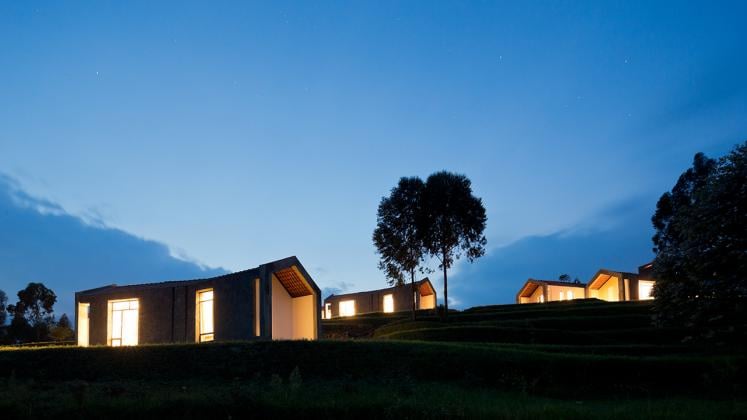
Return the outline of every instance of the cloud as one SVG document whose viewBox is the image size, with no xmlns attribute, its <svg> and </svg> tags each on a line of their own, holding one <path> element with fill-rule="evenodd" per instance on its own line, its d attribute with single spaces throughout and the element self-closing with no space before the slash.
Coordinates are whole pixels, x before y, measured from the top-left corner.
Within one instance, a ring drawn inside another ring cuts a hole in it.
<svg viewBox="0 0 747 420">
<path fill-rule="evenodd" d="M 513 303 L 518 290 L 527 278 L 557 279 L 560 274 L 566 273 L 585 282 L 600 268 L 606 268 L 633 271 L 653 258 L 651 238 L 653 234 L 650 219 L 655 207 L 656 197 L 639 197 L 621 202 L 608 208 L 581 224 L 549 235 L 525 237 L 506 246 L 495 249 L 473 264 L 462 262 L 454 276 L 449 278 L 450 293 L 462 308 L 479 305 Z M 437 275 L 433 279 L 440 293 L 441 281 Z"/>
<path fill-rule="evenodd" d="M 55 313 L 59 315 L 65 312 L 71 315 L 74 303 L 74 292 L 113 283 L 122 284 L 215 276 L 225 273 L 224 269 L 207 267 L 179 252 L 178 258 L 166 244 L 141 238 L 124 231 L 108 227 L 99 218 L 81 217 L 69 214 L 59 204 L 28 195 L 13 178 L 0 173 L 0 262 L 0 289 L 4 290 L 12 302 L 15 298 L 15 294 L 29 282 L 41 282 L 54 290 L 58 297 Z"/>
<path fill-rule="evenodd" d="M 322 288 L 322 299 L 325 299 L 331 295 L 336 294 L 341 294 L 351 290 L 354 285 L 343 281 L 341 281 L 335 286 L 326 287 Z"/>
</svg>

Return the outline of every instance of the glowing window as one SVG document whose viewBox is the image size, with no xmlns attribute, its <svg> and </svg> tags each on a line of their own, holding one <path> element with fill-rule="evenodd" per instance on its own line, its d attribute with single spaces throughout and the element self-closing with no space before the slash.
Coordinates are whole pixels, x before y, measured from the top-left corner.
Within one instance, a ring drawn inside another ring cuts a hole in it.
<svg viewBox="0 0 747 420">
<path fill-rule="evenodd" d="M 130 346 L 138 344 L 138 314 L 139 304 L 137 299 L 129 299 L 127 300 L 109 301 L 109 324 L 110 328 L 109 343 L 112 346 Z"/>
<path fill-rule="evenodd" d="M 394 312 L 394 301 L 393 296 L 392 294 L 388 294 L 383 296 L 383 311 L 386 313 L 390 313 Z"/>
<path fill-rule="evenodd" d="M 331 319 L 332 316 L 331 303 L 326 303 L 325 306 L 325 311 L 326 319 Z"/>
<path fill-rule="evenodd" d="M 574 299 L 574 295 L 573 291 L 568 291 L 567 294 L 567 299 L 570 300 Z"/>
<path fill-rule="evenodd" d="M 197 293 L 197 309 L 198 341 L 203 342 L 214 341 L 214 294 L 212 289 L 199 291 Z"/>
<path fill-rule="evenodd" d="M 354 316 L 356 311 L 355 305 L 355 301 L 353 300 L 348 300 L 346 301 L 340 301 L 339 304 L 339 316 Z"/>
<path fill-rule="evenodd" d="M 78 340 L 77 344 L 80 346 L 89 346 L 89 319 L 90 303 L 78 303 L 78 320 L 77 331 L 78 335 L 77 340 Z"/>
<path fill-rule="evenodd" d="M 559 293 L 559 300 L 562 300 L 560 301 L 564 300 L 564 293 L 565 292 L 561 291 Z"/>
<path fill-rule="evenodd" d="M 649 300 L 655 298 L 652 296 L 654 281 L 639 280 L 638 287 L 638 295 L 640 300 Z"/>
<path fill-rule="evenodd" d="M 544 295 L 540 295 L 538 299 L 538 300 L 540 303 L 544 303 Z"/>
</svg>

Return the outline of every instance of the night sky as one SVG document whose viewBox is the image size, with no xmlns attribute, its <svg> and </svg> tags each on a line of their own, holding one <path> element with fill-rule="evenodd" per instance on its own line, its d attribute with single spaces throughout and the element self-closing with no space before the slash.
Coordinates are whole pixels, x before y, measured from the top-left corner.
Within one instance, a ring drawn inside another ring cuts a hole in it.
<svg viewBox="0 0 747 420">
<path fill-rule="evenodd" d="M 585 282 L 599 267 L 630 271 L 651 259 L 651 217 L 657 199 L 689 165 L 696 151 L 719 157 L 747 137 L 747 2 L 742 2 L 290 2 L 27 2 L 0 2 L 0 288 L 11 297 L 29 281 L 42 281 L 60 296 L 59 312 L 71 312 L 74 291 L 98 286 L 197 277 L 247 268 L 296 254 L 320 286 L 329 291 L 353 291 L 385 287 L 371 240 L 378 202 L 402 176 L 422 176 L 444 169 L 467 174 L 488 212 L 488 255 L 472 264 L 458 262 L 449 281 L 452 304 L 460 308 L 487 303 L 510 303 L 526 277 L 553 278 L 565 272 Z M 440 275 L 430 274 L 440 293 Z"/>
</svg>

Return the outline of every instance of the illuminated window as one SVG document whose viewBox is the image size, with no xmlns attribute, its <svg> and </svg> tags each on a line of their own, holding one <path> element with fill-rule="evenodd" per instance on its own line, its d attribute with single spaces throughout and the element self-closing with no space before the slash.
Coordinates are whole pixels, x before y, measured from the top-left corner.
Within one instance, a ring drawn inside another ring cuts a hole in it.
<svg viewBox="0 0 747 420">
<path fill-rule="evenodd" d="M 564 293 L 565 292 L 561 291 L 559 293 L 559 300 L 562 300 L 560 301 L 564 300 Z"/>
<path fill-rule="evenodd" d="M 394 303 L 393 296 L 392 294 L 388 294 L 383 296 L 383 311 L 386 313 L 390 313 L 394 312 Z"/>
<path fill-rule="evenodd" d="M 639 280 L 638 285 L 638 295 L 640 300 L 649 300 L 655 298 L 652 296 L 654 281 Z"/>
<path fill-rule="evenodd" d="M 572 300 L 574 299 L 574 295 L 573 291 L 568 291 L 567 294 L 567 298 L 568 300 Z"/>
<path fill-rule="evenodd" d="M 78 303 L 78 320 L 77 331 L 78 335 L 77 340 L 78 340 L 77 344 L 80 346 L 89 346 L 89 317 L 90 303 Z"/>
<path fill-rule="evenodd" d="M 544 303 L 544 295 L 540 295 L 538 298 L 538 302 L 543 303 Z"/>
<path fill-rule="evenodd" d="M 214 340 L 214 321 L 213 317 L 214 313 L 214 294 L 212 289 L 197 291 L 197 310 L 198 342 L 206 342 Z"/>
<path fill-rule="evenodd" d="M 108 301 L 109 313 L 109 344 L 112 346 L 130 346 L 138 344 L 138 314 L 139 304 L 137 299 L 127 299 L 127 300 Z"/>
<path fill-rule="evenodd" d="M 326 303 L 325 306 L 325 311 L 326 319 L 331 319 L 332 316 L 331 303 Z"/>
<path fill-rule="evenodd" d="M 355 301 L 353 300 L 348 300 L 346 301 L 340 301 L 339 304 L 339 316 L 354 316 L 356 311 L 355 305 Z"/>
</svg>

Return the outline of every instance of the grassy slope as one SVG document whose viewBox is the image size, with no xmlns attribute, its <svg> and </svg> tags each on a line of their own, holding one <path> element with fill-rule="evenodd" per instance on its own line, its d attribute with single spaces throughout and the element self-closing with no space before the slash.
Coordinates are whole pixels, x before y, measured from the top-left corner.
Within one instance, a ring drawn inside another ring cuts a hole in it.
<svg viewBox="0 0 747 420">
<path fill-rule="evenodd" d="M 681 331 L 652 330 L 648 325 L 648 304 L 614 304 L 588 301 L 538 305 L 511 305 L 477 308 L 451 315 L 448 324 L 425 312 L 418 321 L 409 321 L 408 314 L 372 315 L 324 322 L 330 337 L 379 337 L 375 340 L 324 340 L 316 342 L 270 342 L 145 346 L 134 348 L 47 348 L 0 350 L 0 406 L 0 412 L 29 417 L 76 415 L 92 418 L 132 415 L 202 417 L 206 414 L 239 417 L 248 413 L 336 418 L 344 416 L 402 418 L 485 417 L 534 418 L 538 417 L 585 418 L 689 418 L 745 416 L 746 354 L 680 344 Z"/>
</svg>

